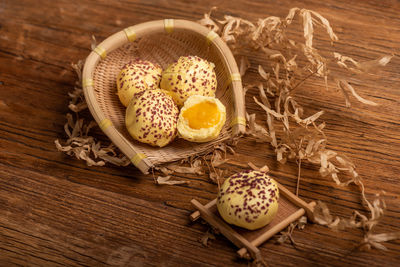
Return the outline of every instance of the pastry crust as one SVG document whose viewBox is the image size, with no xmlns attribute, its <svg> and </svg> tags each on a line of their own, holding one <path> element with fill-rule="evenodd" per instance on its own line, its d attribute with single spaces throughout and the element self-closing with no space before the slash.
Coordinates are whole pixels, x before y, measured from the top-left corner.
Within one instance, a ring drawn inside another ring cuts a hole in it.
<svg viewBox="0 0 400 267">
<path fill-rule="evenodd" d="M 217 206 L 219 213 L 226 222 L 251 230 L 257 229 L 266 225 L 272 221 L 278 210 L 279 189 L 276 182 L 265 173 L 258 171 L 244 171 L 234 175 L 225 180 L 221 187 L 218 195 Z"/>
<path fill-rule="evenodd" d="M 214 97 L 216 92 L 217 84 L 216 75 L 214 69 L 214 65 L 206 60 L 196 56 L 181 56 L 176 62 L 169 65 L 167 69 L 162 73 L 162 77 L 160 85 L 161 89 L 168 90 L 176 103 L 180 108 L 190 96 L 195 95 L 209 96 Z"/>
<path fill-rule="evenodd" d="M 141 142 L 149 144 L 153 146 L 163 147 L 173 141 L 177 133 L 177 123 L 179 111 L 176 105 L 170 96 L 158 89 L 152 90 L 144 91 L 135 95 L 129 105 L 126 111 L 126 116 L 125 120 L 127 129 L 133 138 Z"/>
</svg>

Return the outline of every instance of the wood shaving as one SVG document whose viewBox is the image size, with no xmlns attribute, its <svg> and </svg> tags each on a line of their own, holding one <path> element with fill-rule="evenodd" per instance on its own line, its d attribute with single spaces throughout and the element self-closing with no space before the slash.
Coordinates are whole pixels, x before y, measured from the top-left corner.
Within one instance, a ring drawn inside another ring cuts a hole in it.
<svg viewBox="0 0 400 267">
<path fill-rule="evenodd" d="M 281 235 L 277 237 L 276 242 L 276 243 L 281 244 L 285 243 L 288 239 L 291 243 L 291 244 L 295 246 L 296 244 L 293 238 L 292 239 L 292 234 L 294 230 L 295 229 L 297 224 L 295 223 L 291 223 L 287 228 L 285 232 L 281 232 L 280 234 Z"/>
<path fill-rule="evenodd" d="M 246 113 L 246 117 L 249 130 L 246 133 L 247 136 L 253 137 L 256 141 L 261 142 L 270 142 L 272 137 L 269 134 L 267 129 L 256 123 L 256 114 L 252 114 L 250 115 Z"/>
<path fill-rule="evenodd" d="M 204 18 L 199 21 L 199 23 L 206 26 L 215 32 L 218 32 L 219 30 L 219 26 L 210 18 L 213 11 L 217 9 L 217 7 L 212 7 L 209 13 L 204 14 Z"/>
<path fill-rule="evenodd" d="M 368 61 L 361 62 L 358 62 L 352 58 L 347 56 L 344 56 L 337 52 L 334 52 L 333 55 L 336 60 L 337 60 L 336 63 L 341 67 L 351 71 L 352 72 L 358 74 L 369 72 L 372 73 L 378 71 L 381 67 L 385 66 L 389 63 L 393 56 L 394 55 L 385 55 L 377 59 Z M 351 63 L 352 67 L 347 65 L 347 63 Z"/>
<path fill-rule="evenodd" d="M 263 172 L 268 173 L 270 169 L 268 169 L 270 168 L 266 165 L 260 168 L 258 167 L 254 164 L 252 162 L 248 162 L 249 167 L 253 170 L 259 171 Z"/>
<path fill-rule="evenodd" d="M 169 164 L 164 167 L 166 168 L 172 172 L 186 174 L 194 174 L 201 175 L 203 174 L 203 170 L 202 166 L 198 166 L 194 167 L 190 166 L 191 167 L 182 166 L 181 164 L 177 163 L 172 163 L 174 164 Z"/>
<path fill-rule="evenodd" d="M 206 233 L 201 237 L 200 242 L 204 245 L 202 246 L 208 247 L 210 245 L 210 241 L 213 240 L 217 239 L 216 238 L 214 234 L 212 229 L 208 229 Z"/>
<path fill-rule="evenodd" d="M 297 227 L 298 229 L 303 230 L 305 227 L 307 223 L 307 218 L 306 216 L 302 216 L 297 222 Z"/>
<path fill-rule="evenodd" d="M 240 60 L 240 64 L 239 71 L 242 78 L 250 67 L 250 63 L 248 59 L 246 58 L 248 57 L 242 56 Z"/>
<path fill-rule="evenodd" d="M 162 176 L 158 176 L 157 180 L 156 178 L 156 183 L 159 185 L 168 185 L 185 184 L 189 182 L 187 181 L 182 181 L 170 180 L 171 178 L 171 176 L 167 176 L 163 177 Z"/>
<path fill-rule="evenodd" d="M 338 85 L 342 91 L 348 90 L 349 91 L 350 91 L 353 96 L 359 101 L 365 104 L 371 105 L 373 106 L 377 106 L 378 104 L 370 100 L 367 100 L 358 95 L 354 88 L 345 80 L 341 79 L 337 81 Z M 346 97 L 348 97 L 348 94 L 346 94 Z"/>
<path fill-rule="evenodd" d="M 292 223 L 287 227 L 286 231 L 282 231 L 279 236 L 276 237 L 276 243 L 281 244 L 285 243 L 288 239 L 290 241 L 292 245 L 296 246 L 296 242 L 294 240 L 292 236 L 293 232 L 296 228 L 302 230 L 304 229 L 306 224 L 307 224 L 307 217 L 305 216 L 301 216 L 296 222 Z"/>
<path fill-rule="evenodd" d="M 249 264 L 249 266 L 256 267 L 267 267 L 269 266 L 266 261 L 260 256 L 258 256 L 262 258 L 260 258 L 256 259 Z"/>
</svg>

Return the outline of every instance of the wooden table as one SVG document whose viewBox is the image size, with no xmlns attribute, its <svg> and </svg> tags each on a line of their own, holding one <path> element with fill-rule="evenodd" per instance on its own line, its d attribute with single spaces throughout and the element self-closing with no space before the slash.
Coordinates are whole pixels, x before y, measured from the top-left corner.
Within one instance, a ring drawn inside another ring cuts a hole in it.
<svg viewBox="0 0 400 267">
<path fill-rule="evenodd" d="M 133 167 L 89 167 L 83 162 L 67 156 L 55 150 L 54 140 L 65 138 L 63 127 L 68 109 L 68 92 L 72 90 L 76 78 L 70 64 L 88 56 L 92 33 L 100 40 L 125 27 L 150 20 L 165 18 L 180 18 L 197 20 L 214 5 L 220 6 L 219 14 L 227 13 L 254 20 L 271 15 L 286 16 L 289 8 L 297 6 L 316 10 L 328 18 L 342 41 L 336 45 L 343 52 L 360 60 L 372 59 L 384 54 L 396 54 L 391 63 L 375 78 L 357 86 L 360 94 L 379 103 L 379 107 L 370 107 L 354 102 L 352 109 L 345 108 L 342 96 L 334 90 L 327 91 L 319 84 L 309 84 L 307 88 L 297 93 L 296 99 L 311 111 L 324 110 L 330 147 L 352 158 L 365 182 L 368 197 L 385 190 L 388 209 L 376 232 L 400 231 L 400 126 L 399 122 L 400 114 L 400 1 L 372 1 L 334 0 L 282 1 L 130 1 L 45 1 L 1 0 L 0 6 L 0 266 L 51 266 L 65 265 L 95 266 L 106 265 L 129 266 L 234 266 L 246 266 L 247 262 L 237 258 L 235 247 L 221 235 L 206 248 L 199 241 L 209 227 L 200 223 L 190 224 L 188 215 L 193 211 L 189 201 L 194 197 L 204 204 L 215 197 L 218 188 L 205 176 L 177 175 L 177 179 L 192 181 L 189 185 L 167 186 L 156 186 L 151 175 L 143 175 Z M 400 266 L 400 240 L 386 243 L 387 251 L 360 252 L 354 249 L 363 237 L 359 230 L 334 232 L 323 226 L 309 224 L 303 231 L 295 231 L 293 237 L 297 244 L 297 249 L 288 243 L 280 245 L 270 241 L 261 247 L 262 255 L 271 266 L 322 266 L 326 265 L 347 266 Z M 349 216 L 354 209 L 363 210 L 356 187 L 339 188 L 329 179 L 320 178 L 314 166 L 304 165 L 300 195 L 306 201 L 321 200 L 327 203 L 334 215 Z M 268 164 L 273 175 L 289 189 L 295 190 L 297 168 L 295 163 L 277 164 L 269 145 L 261 145 L 255 151 L 253 141 L 243 140 L 236 149 L 237 153 L 225 167 L 231 172 L 243 169 L 249 161 L 260 166 Z M 248 103 L 249 112 L 260 112 L 254 103 Z"/>
</svg>

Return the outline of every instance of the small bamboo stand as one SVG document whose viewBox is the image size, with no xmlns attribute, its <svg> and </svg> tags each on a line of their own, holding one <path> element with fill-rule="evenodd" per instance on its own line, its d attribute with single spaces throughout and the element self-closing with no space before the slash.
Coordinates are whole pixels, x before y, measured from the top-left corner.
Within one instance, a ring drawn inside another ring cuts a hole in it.
<svg viewBox="0 0 400 267">
<path fill-rule="evenodd" d="M 314 221 L 313 212 L 315 202 L 307 203 L 292 193 L 285 187 L 278 183 L 278 186 L 280 194 L 278 211 L 275 217 L 271 223 L 260 229 L 256 230 L 248 230 L 227 224 L 219 215 L 216 204 L 217 200 L 216 198 L 204 206 L 195 199 L 192 199 L 191 203 L 197 210 L 190 215 L 191 221 L 195 221 L 201 217 L 211 225 L 217 229 L 234 244 L 240 249 L 237 252 L 240 257 L 245 258 L 262 259 L 258 247 L 277 233 L 283 230 L 291 223 L 295 221 L 305 214 L 310 221 Z"/>
</svg>

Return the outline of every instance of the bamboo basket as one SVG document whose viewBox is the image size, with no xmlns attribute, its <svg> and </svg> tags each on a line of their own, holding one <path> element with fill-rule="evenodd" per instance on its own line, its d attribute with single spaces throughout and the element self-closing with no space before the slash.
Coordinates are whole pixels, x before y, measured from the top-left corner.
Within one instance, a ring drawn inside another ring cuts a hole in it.
<svg viewBox="0 0 400 267">
<path fill-rule="evenodd" d="M 129 27 L 112 35 L 97 46 L 86 59 L 83 71 L 82 84 L 85 97 L 90 111 L 102 130 L 111 140 L 131 161 L 134 165 L 144 173 L 148 173 L 150 168 L 166 163 L 175 161 L 209 151 L 217 144 L 244 132 L 246 125 L 244 100 L 240 75 L 234 58 L 228 47 L 216 33 L 194 22 L 183 20 L 166 19 L 148 22 Z M 157 148 L 135 141 L 129 134 L 125 126 L 125 107 L 120 103 L 117 95 L 116 78 L 123 65 L 136 58 L 147 60 L 157 63 L 164 69 L 181 56 L 196 55 L 214 63 L 217 77 L 217 88 L 216 95 L 226 107 L 227 115 L 225 124 L 218 138 L 206 143 L 194 143 L 178 138 L 164 148 Z"/>
</svg>

